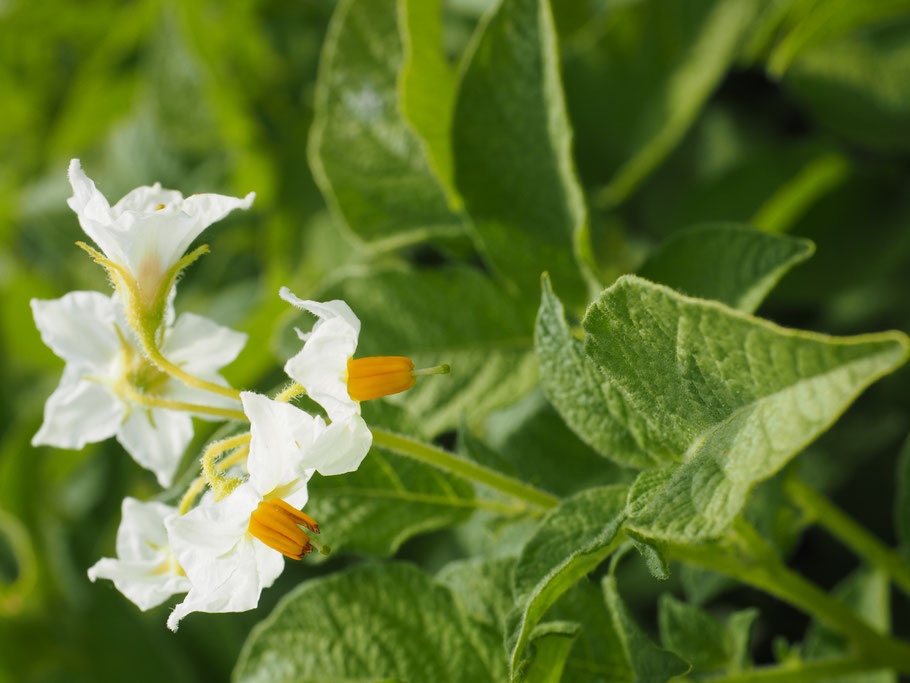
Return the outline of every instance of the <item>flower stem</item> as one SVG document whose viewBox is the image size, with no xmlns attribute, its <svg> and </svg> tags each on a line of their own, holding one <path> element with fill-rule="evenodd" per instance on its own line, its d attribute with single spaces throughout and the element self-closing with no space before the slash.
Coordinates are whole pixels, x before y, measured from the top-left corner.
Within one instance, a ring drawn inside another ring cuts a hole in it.
<svg viewBox="0 0 910 683">
<path fill-rule="evenodd" d="M 822 680 L 830 680 L 850 673 L 875 671 L 884 667 L 863 657 L 857 656 L 814 660 L 763 667 L 745 671 L 703 678 L 703 683 L 801 683 Z"/>
<path fill-rule="evenodd" d="M 186 385 L 211 392 L 237 400 L 240 398 L 240 392 L 230 387 L 220 385 L 195 376 L 185 371 L 165 358 L 158 348 L 154 335 L 154 331 L 136 330 L 138 336 L 145 352 L 149 359 L 163 371 L 179 379 Z"/>
<path fill-rule="evenodd" d="M 737 524 L 738 537 L 754 553 L 751 557 L 737 548 L 732 551 L 716 544 L 694 544 L 668 543 L 665 548 L 669 557 L 716 571 L 763 590 L 799 608 L 819 621 L 845 635 L 865 657 L 870 667 L 890 668 L 910 674 L 910 646 L 872 628 L 843 603 L 788 568 L 772 553 L 759 535 L 744 522 Z"/>
<path fill-rule="evenodd" d="M 182 411 L 205 415 L 221 417 L 232 420 L 248 421 L 247 416 L 241 411 L 157 398 L 137 391 L 125 383 L 117 389 L 122 392 L 125 398 L 134 403 L 152 407 L 158 407 L 176 411 Z"/>
<path fill-rule="evenodd" d="M 246 433 L 218 441 L 209 445 L 205 450 L 202 457 L 202 471 L 206 482 L 215 494 L 215 499 L 220 500 L 230 493 L 241 481 L 237 478 L 226 479 L 220 470 L 215 464 L 215 460 L 221 453 L 250 443 L 251 433 Z"/>
<path fill-rule="evenodd" d="M 810 520 L 816 522 L 870 564 L 884 571 L 903 592 L 910 596 L 910 568 L 900 555 L 889 548 L 867 530 L 797 476 L 789 476 L 785 483 L 785 490 L 790 500 L 804 512 Z"/>
<path fill-rule="evenodd" d="M 461 477 L 489 487 L 542 508 L 553 508 L 560 502 L 557 497 L 517 480 L 501 474 L 493 470 L 477 464 L 437 447 L 400 435 L 377 428 L 372 428 L 374 445 L 417 460 Z"/>
<path fill-rule="evenodd" d="M 196 497 L 206 488 L 206 480 L 204 476 L 198 476 L 191 484 L 181 499 L 178 508 L 178 514 L 183 515 L 187 513 Z"/>
<path fill-rule="evenodd" d="M 287 402 L 300 395 L 301 395 L 307 392 L 300 384 L 295 382 L 288 386 L 273 398 L 276 401 L 283 402 Z"/>
</svg>

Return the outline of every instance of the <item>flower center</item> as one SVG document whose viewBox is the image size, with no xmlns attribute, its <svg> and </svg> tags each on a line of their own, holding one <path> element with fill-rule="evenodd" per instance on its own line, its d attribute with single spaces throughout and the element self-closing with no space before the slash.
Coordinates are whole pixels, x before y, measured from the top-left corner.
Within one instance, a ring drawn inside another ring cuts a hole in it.
<svg viewBox="0 0 910 683">
<path fill-rule="evenodd" d="M 269 547 L 292 559 L 300 559 L 311 552 L 313 547 L 308 536 L 299 526 L 303 526 L 315 533 L 319 533 L 318 524 L 309 516 L 279 498 L 261 501 L 251 515 L 248 530 L 252 535 Z"/>
<path fill-rule="evenodd" d="M 409 358 L 400 356 L 378 356 L 358 359 L 349 359 L 347 366 L 347 387 L 350 398 L 355 401 L 363 401 L 397 393 L 410 389 L 414 384 L 416 380 L 413 372 L 414 364 Z"/>
</svg>

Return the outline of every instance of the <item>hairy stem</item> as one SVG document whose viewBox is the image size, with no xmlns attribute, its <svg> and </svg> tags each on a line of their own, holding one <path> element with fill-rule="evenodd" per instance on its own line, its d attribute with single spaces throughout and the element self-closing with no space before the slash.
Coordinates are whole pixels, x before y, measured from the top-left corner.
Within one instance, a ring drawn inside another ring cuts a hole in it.
<svg viewBox="0 0 910 683">
<path fill-rule="evenodd" d="M 910 595 L 910 568 L 900 555 L 888 547 L 867 530 L 797 476 L 790 476 L 785 483 L 785 490 L 790 500 L 802 510 L 810 520 L 817 523 L 871 565 L 883 570 L 905 594 Z"/>
<path fill-rule="evenodd" d="M 220 385 L 195 376 L 187 372 L 164 357 L 157 347 L 157 343 L 154 337 L 154 332 L 136 330 L 144 351 L 150 360 L 163 371 L 179 379 L 186 385 L 211 392 L 237 400 L 240 398 L 240 392 L 230 387 Z"/>
<path fill-rule="evenodd" d="M 124 382 L 122 386 L 118 386 L 118 391 L 122 392 L 129 401 L 146 406 L 163 408 L 171 410 L 188 412 L 219 417 L 232 420 L 247 421 L 247 416 L 241 411 L 163 399 L 141 393 Z"/>
<path fill-rule="evenodd" d="M 205 450 L 202 457 L 202 471 L 206 482 L 215 494 L 216 500 L 220 500 L 230 493 L 240 482 L 238 478 L 226 479 L 221 472 L 222 468 L 216 467 L 215 461 L 220 454 L 232 449 L 249 444 L 251 440 L 251 433 L 246 433 L 240 435 L 221 440 L 210 444 Z"/>
<path fill-rule="evenodd" d="M 486 486 L 541 508 L 553 508 L 560 502 L 557 497 L 517 480 L 504 475 L 439 448 L 413 439 L 377 428 L 372 428 L 374 445 L 417 460 L 469 480 Z"/>
</svg>

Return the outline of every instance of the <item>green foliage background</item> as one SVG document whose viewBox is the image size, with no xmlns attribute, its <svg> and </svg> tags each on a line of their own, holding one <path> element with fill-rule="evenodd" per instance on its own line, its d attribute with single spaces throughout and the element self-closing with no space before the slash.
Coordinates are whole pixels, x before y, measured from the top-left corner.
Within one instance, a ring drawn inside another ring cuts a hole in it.
<svg viewBox="0 0 910 683">
<path fill-rule="evenodd" d="M 534 335 L 544 269 L 574 326 L 595 294 L 625 273 L 637 273 L 752 312 L 789 327 L 842 335 L 910 327 L 910 2 L 836 0 L 558 0 L 551 9 L 530 0 L 507 0 L 508 11 L 485 20 L 491 0 L 447 0 L 439 25 L 435 3 L 418 0 L 351 0 L 337 9 L 331 0 L 157 0 L 66 2 L 0 1 L 0 450 L 0 681 L 227 680 L 250 630 L 300 582 L 378 558 L 394 557 L 414 563 L 450 586 L 472 586 L 473 561 L 496 577 L 534 531 L 534 521 L 502 522 L 489 492 L 378 450 L 355 476 L 314 483 L 311 510 L 338 551 L 329 561 L 292 563 L 253 613 L 191 616 L 176 635 L 165 630 L 166 606 L 142 614 L 107 583 L 89 584 L 84 570 L 112 549 L 123 496 L 159 496 L 155 482 L 110 441 L 75 452 L 29 447 L 62 365 L 41 342 L 28 306 L 30 297 L 56 298 L 73 289 L 108 289 L 103 272 L 72 245 L 83 236 L 67 205 L 66 163 L 76 156 L 109 199 L 156 180 L 185 193 L 258 194 L 254 207 L 211 228 L 203 238 L 214 248 L 181 282 L 177 305 L 249 333 L 250 343 L 226 374 L 234 386 L 268 389 L 282 382 L 281 365 L 294 349 L 296 316 L 276 295 L 281 284 L 310 299 L 344 297 L 363 320 L 361 352 L 412 355 L 419 365 L 450 362 L 454 372 L 368 409 L 373 422 L 432 440 L 559 495 L 606 496 L 635 474 L 598 456 L 599 436 L 579 440 L 540 390 Z M 631 617 L 618 600 L 616 584 L 637 621 L 681 655 L 691 646 L 671 624 L 707 618 L 672 596 L 668 592 L 749 624 L 759 608 L 751 649 L 765 663 L 787 651 L 772 636 L 802 641 L 808 619 L 761 594 L 673 565 L 668 583 L 653 579 L 641 559 L 631 558 L 603 583 L 613 619 L 598 632 L 581 596 L 571 593 L 555 607 L 558 618 L 588 624 L 582 635 L 562 626 L 536 635 L 539 653 L 569 663 L 565 680 L 596 680 L 571 663 L 592 662 L 609 672 L 604 646 Z M 910 525 L 910 469 L 896 474 L 896 456 L 910 427 L 907 368 L 874 386 L 799 459 L 803 476 L 892 545 Z M 754 490 L 749 507 L 760 530 L 791 556 L 793 566 L 828 588 L 855 570 L 857 561 L 783 502 L 779 475 Z M 511 604 L 456 605 L 433 583 L 434 608 L 472 632 L 499 628 Z M 682 229 L 717 222 L 754 226 L 749 242 L 728 246 Z M 391 577 L 420 591 L 426 575 L 396 564 L 385 574 L 369 567 L 360 590 L 381 592 Z M 743 660 L 742 638 L 693 655 L 708 669 Z M 481 650 L 458 676 L 504 675 L 504 658 Z M 320 649 L 320 665 L 333 666 L 317 621 L 298 647 Z M 897 635 L 910 635 L 909 603 L 898 595 L 892 605 Z M 186 456 L 185 474 L 213 427 L 197 422 L 197 440 Z M 806 653 L 831 646 L 817 627 L 803 644 Z M 643 675 L 626 642 L 624 670 Z M 581 585 L 589 603 L 605 599 L 589 582 Z M 806 238 L 772 245 L 764 233 Z M 401 639 L 417 637 L 400 618 Z M 666 675 L 686 670 L 668 658 Z"/>
</svg>

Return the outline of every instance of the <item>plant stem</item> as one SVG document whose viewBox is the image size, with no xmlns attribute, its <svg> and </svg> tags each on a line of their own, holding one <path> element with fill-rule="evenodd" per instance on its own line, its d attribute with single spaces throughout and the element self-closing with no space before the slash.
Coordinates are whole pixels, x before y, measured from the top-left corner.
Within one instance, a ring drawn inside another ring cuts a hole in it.
<svg viewBox="0 0 910 683">
<path fill-rule="evenodd" d="M 797 476 L 790 476 L 785 482 L 785 490 L 790 500 L 802 510 L 810 520 L 818 523 L 871 565 L 883 570 L 904 593 L 910 596 L 910 568 L 900 555 L 888 547 L 867 530 Z"/>
<path fill-rule="evenodd" d="M 910 673 L 910 646 L 875 630 L 862 620 L 847 606 L 788 568 L 761 547 L 753 558 L 741 552 L 733 553 L 718 545 L 698 544 L 689 545 L 670 542 L 666 547 L 667 554 L 672 558 L 716 571 L 763 590 L 793 605 L 846 636 L 865 655 L 870 667 L 892 668 L 904 673 Z M 745 541 L 752 548 L 751 539 L 746 536 Z"/>
<path fill-rule="evenodd" d="M 299 395 L 306 393 L 306 391 L 300 384 L 295 382 L 288 386 L 273 398 L 276 401 L 283 402 L 287 402 Z"/>
<path fill-rule="evenodd" d="M 247 416 L 241 411 L 158 398 L 137 391 L 124 383 L 123 387 L 118 385 L 118 390 L 124 393 L 126 398 L 131 402 L 152 407 L 159 407 L 171 410 L 189 412 L 220 417 L 231 420 L 248 421 Z"/>
<path fill-rule="evenodd" d="M 701 679 L 703 683 L 800 683 L 821 680 L 826 680 L 852 673 L 873 671 L 884 668 L 862 657 L 843 657 L 772 666 L 762 667 L 752 670 Z"/>
<path fill-rule="evenodd" d="M 185 371 L 165 358 L 158 348 L 153 333 L 140 333 L 136 331 L 147 357 L 163 371 L 179 379 L 189 386 L 204 390 L 234 399 L 239 400 L 240 392 L 230 387 L 220 385 L 195 376 Z"/>
<path fill-rule="evenodd" d="M 547 509 L 557 506 L 560 501 L 557 497 L 517 480 L 504 475 L 439 448 L 413 439 L 377 428 L 372 428 L 373 444 L 378 446 L 417 460 L 474 482 L 479 483 L 539 507 Z"/>
</svg>

